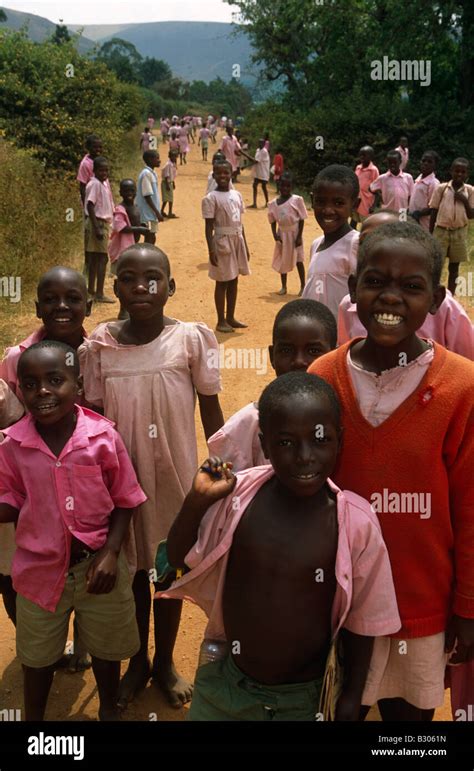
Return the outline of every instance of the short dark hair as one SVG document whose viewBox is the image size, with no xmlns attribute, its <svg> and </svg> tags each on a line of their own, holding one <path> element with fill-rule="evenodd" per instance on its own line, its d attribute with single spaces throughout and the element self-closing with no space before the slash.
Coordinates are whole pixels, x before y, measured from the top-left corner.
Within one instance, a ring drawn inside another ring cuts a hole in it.
<svg viewBox="0 0 474 771">
<path fill-rule="evenodd" d="M 451 165 L 452 166 L 456 164 L 463 165 L 469 168 L 470 167 L 470 163 L 468 159 L 463 157 L 459 157 L 454 159 Z"/>
<path fill-rule="evenodd" d="M 404 240 L 415 242 L 424 248 L 431 263 L 432 271 L 432 281 L 434 289 L 438 287 L 440 281 L 443 262 L 443 253 L 438 241 L 430 234 L 418 225 L 410 222 L 385 223 L 377 227 L 360 243 L 358 252 L 357 275 L 359 275 L 368 257 L 380 243 L 385 240 L 391 240 L 395 241 Z"/>
<path fill-rule="evenodd" d="M 332 350 L 337 346 L 337 326 L 336 321 L 332 313 L 327 306 L 315 300 L 309 299 L 296 299 L 287 303 L 278 311 L 273 324 L 272 340 L 273 344 L 278 337 L 280 326 L 288 319 L 298 317 L 304 317 L 316 320 L 326 329 Z"/>
<path fill-rule="evenodd" d="M 161 249 L 151 244 L 145 243 L 135 243 L 125 249 L 120 255 L 116 263 L 117 276 L 119 271 L 121 262 L 123 262 L 127 256 L 134 255 L 140 256 L 147 252 L 153 252 L 163 264 L 169 278 L 171 274 L 171 270 L 169 258 Z"/>
<path fill-rule="evenodd" d="M 313 185 L 313 192 L 315 192 L 317 185 L 321 182 L 336 182 L 351 187 L 352 197 L 355 198 L 359 195 L 360 188 L 358 178 L 352 169 L 346 166 L 338 164 L 331 164 L 320 171 L 315 178 Z"/>
<path fill-rule="evenodd" d="M 287 181 L 293 184 L 294 179 L 292 173 L 288 171 L 284 171 L 286 172 L 283 172 L 279 179 L 280 183 L 283 181 Z"/>
<path fill-rule="evenodd" d="M 333 412 L 336 423 L 339 428 L 341 420 L 341 407 L 335 391 L 331 385 L 318 376 L 300 371 L 293 371 L 279 376 L 268 385 L 261 394 L 258 405 L 259 419 L 259 425 L 262 432 L 272 415 L 284 400 L 289 398 L 296 400 L 305 394 L 311 394 L 319 398 L 322 396 L 327 398 Z"/>
<path fill-rule="evenodd" d="M 427 156 L 433 158 L 434 163 L 435 167 L 437 167 L 440 161 L 440 157 L 438 153 L 436 151 L 432 150 L 427 150 L 423 152 L 422 157 Z"/>
<path fill-rule="evenodd" d="M 26 358 L 33 352 L 37 350 L 50 349 L 52 348 L 64 352 L 64 357 L 68 354 L 72 354 L 72 362 L 73 372 L 77 378 L 80 374 L 80 367 L 79 358 L 76 350 L 69 345 L 61 341 L 46 339 L 44 339 L 32 345 L 23 351 L 19 358 L 17 368 L 19 374 Z"/>
<path fill-rule="evenodd" d="M 142 157 L 144 162 L 148 165 L 148 162 L 152 160 L 154 158 L 159 157 L 157 150 L 149 149 L 150 150 L 145 150 Z"/>
<path fill-rule="evenodd" d="M 102 144 L 102 140 L 98 135 L 94 134 L 91 134 L 87 136 L 85 141 L 85 145 L 87 149 L 91 149 L 93 144 L 97 142 L 101 142 Z"/>
<path fill-rule="evenodd" d="M 94 159 L 93 163 L 94 173 L 98 167 L 103 164 L 109 164 L 108 159 L 103 156 L 98 156 Z"/>
<path fill-rule="evenodd" d="M 388 158 L 397 156 L 400 163 L 402 162 L 402 156 L 400 152 L 399 151 L 394 149 L 395 150 L 389 150 L 386 155 L 386 158 Z"/>
</svg>

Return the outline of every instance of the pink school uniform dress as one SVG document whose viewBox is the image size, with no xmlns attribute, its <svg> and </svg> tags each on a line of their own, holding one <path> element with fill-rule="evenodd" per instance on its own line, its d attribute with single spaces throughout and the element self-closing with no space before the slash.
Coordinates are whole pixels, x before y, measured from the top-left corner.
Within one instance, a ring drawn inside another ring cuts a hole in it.
<svg viewBox="0 0 474 771">
<path fill-rule="evenodd" d="M 185 126 L 180 128 L 178 136 L 178 144 L 179 150 L 181 154 L 185 154 L 190 151 L 190 147 L 188 139 L 188 128 Z"/>
<path fill-rule="evenodd" d="M 238 472 L 250 468 L 269 464 L 269 460 L 265 458 L 259 437 L 258 403 L 251 402 L 231 416 L 222 427 L 209 438 L 207 443 L 210 456 L 220 457 L 224 461 L 231 461 L 233 465 L 233 471 Z"/>
<path fill-rule="evenodd" d="M 424 339 L 431 339 L 453 352 L 474 361 L 474 328 L 469 317 L 463 307 L 453 296 L 447 289 L 445 298 L 435 315 L 428 314 L 421 328 L 417 331 L 417 335 Z M 349 294 L 347 294 L 340 303 L 338 317 L 338 347 L 356 337 L 366 337 L 367 332 L 358 318 L 356 304 L 351 302 Z"/>
<path fill-rule="evenodd" d="M 423 178 L 421 174 L 415 179 L 413 193 L 410 199 L 409 212 L 420 211 L 429 207 L 429 203 L 434 192 L 440 183 L 433 172 Z M 430 219 L 430 215 L 425 215 L 419 219 L 419 223 L 425 230 L 429 232 Z"/>
<path fill-rule="evenodd" d="M 331 624 L 333 636 L 342 626 L 355 634 L 374 636 L 395 633 L 401 626 L 388 556 L 377 519 L 368 502 L 352 492 L 342 491 L 328 479 L 329 488 L 337 495 L 338 541 L 335 569 L 336 587 L 331 616 Z M 185 557 L 185 563 L 191 570 L 164 592 L 157 593 L 154 597 L 185 598 L 195 602 L 204 610 L 209 620 L 205 633 L 207 639 L 225 641 L 222 601 L 226 570 L 234 534 L 244 513 L 257 492 L 275 473 L 271 466 L 252 468 L 237 474 L 237 482 L 232 494 L 210 507 L 201 522 L 196 543 Z M 233 502 L 237 496 L 240 505 L 235 507 Z M 315 618 L 315 623 L 321 623 L 321 619 Z"/>
<path fill-rule="evenodd" d="M 379 170 L 371 161 L 367 167 L 365 167 L 361 164 L 357 165 L 355 171 L 359 181 L 360 195 L 361 201 L 357 210 L 357 211 L 361 216 L 365 217 L 369 215 L 369 210 L 372 206 L 374 202 L 374 196 L 370 191 L 370 186 L 379 176 Z"/>
<path fill-rule="evenodd" d="M 293 270 L 297 262 L 304 262 L 304 248 L 303 243 L 296 248 L 295 243 L 299 227 L 299 221 L 307 218 L 308 214 L 302 197 L 297 195 L 291 195 L 287 201 L 279 205 L 276 198 L 268 204 L 268 222 L 278 224 L 277 232 L 281 238 L 281 242 L 275 242 L 272 265 L 273 269 L 280 273 L 287 273 Z"/>
<path fill-rule="evenodd" d="M 239 155 L 235 152 L 241 149 L 241 146 L 234 134 L 231 138 L 229 135 L 225 135 L 222 139 L 220 147 L 227 160 L 231 165 L 233 174 L 238 168 L 239 160 Z"/>
<path fill-rule="evenodd" d="M 394 175 L 389 171 L 379 176 L 371 185 L 369 189 L 372 193 L 380 190 L 382 197 L 381 209 L 389 209 L 398 212 L 402 209 L 408 209 L 410 197 L 413 194 L 414 184 L 413 178 L 410 174 L 400 171 L 398 175 Z"/>
<path fill-rule="evenodd" d="M 143 131 L 141 135 L 141 148 L 143 152 L 148 151 L 149 149 L 150 144 L 151 132 L 147 132 Z"/>
<path fill-rule="evenodd" d="M 94 162 L 92 158 L 87 153 L 81 161 L 79 166 L 78 173 L 76 179 L 80 182 L 86 185 L 94 175 L 93 168 Z"/>
<path fill-rule="evenodd" d="M 348 292 L 348 278 L 351 273 L 355 273 L 357 265 L 357 254 L 359 239 L 359 231 L 352 230 L 328 248 L 318 252 L 317 248 L 322 243 L 324 236 L 315 239 L 311 247 L 310 262 L 306 284 L 302 296 L 304 298 L 316 300 L 326 305 L 337 320 L 339 305 L 342 299 Z"/>
<path fill-rule="evenodd" d="M 244 211 L 244 204 L 240 193 L 235 190 L 230 190 L 226 192 L 216 190 L 207 194 L 202 201 L 202 215 L 204 219 L 214 219 L 214 242 L 218 263 L 217 267 L 209 263 L 209 277 L 213 280 L 223 282 L 233 280 L 239 275 L 248 275 L 250 272 L 242 229 L 241 216 Z"/>
<path fill-rule="evenodd" d="M 145 345 L 122 345 L 108 332 L 108 323 L 100 324 L 79 350 L 86 397 L 91 404 L 103 407 L 105 415 L 114 421 L 135 467 L 141 485 L 148 498 L 137 512 L 125 544 L 125 551 L 131 572 L 153 569 L 158 543 L 165 538 L 191 484 L 198 464 L 194 415 L 196 394 L 213 395 L 220 391 L 219 369 L 210 366 L 210 351 L 217 355 L 218 345 L 213 332 L 204 324 L 177 321 L 176 325 L 167 325 L 156 339 Z"/>
<path fill-rule="evenodd" d="M 121 253 L 127 248 L 135 243 L 135 239 L 133 233 L 127 233 L 123 232 L 124 228 L 131 227 L 131 223 L 125 207 L 121 205 L 117 205 L 114 209 L 113 215 L 111 235 L 108 247 L 108 251 L 111 263 L 116 262 Z"/>
</svg>

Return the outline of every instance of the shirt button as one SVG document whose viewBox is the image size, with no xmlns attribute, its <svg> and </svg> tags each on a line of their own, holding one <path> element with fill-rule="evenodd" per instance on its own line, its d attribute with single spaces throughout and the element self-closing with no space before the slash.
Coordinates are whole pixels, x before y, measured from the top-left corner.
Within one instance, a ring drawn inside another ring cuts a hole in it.
<svg viewBox="0 0 474 771">
<path fill-rule="evenodd" d="M 59 461 L 57 461 L 55 465 L 57 466 L 55 467 L 59 467 L 61 466 L 61 462 Z"/>
</svg>

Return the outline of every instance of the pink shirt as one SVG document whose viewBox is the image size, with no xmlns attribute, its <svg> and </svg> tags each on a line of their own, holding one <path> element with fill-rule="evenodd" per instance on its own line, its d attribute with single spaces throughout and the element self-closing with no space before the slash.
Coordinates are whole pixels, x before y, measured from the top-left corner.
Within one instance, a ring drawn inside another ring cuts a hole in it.
<svg viewBox="0 0 474 771">
<path fill-rule="evenodd" d="M 0 446 L 0 502 L 8 504 L 20 510 L 16 531 L 16 549 L 12 569 L 13 584 L 17 592 L 46 610 L 54 612 L 63 591 L 68 570 L 72 536 L 76 537 L 92 550 L 98 550 L 105 544 L 110 526 L 110 516 L 115 508 L 134 508 L 145 501 L 146 497 L 139 485 L 132 465 L 121 438 L 114 428 L 112 422 L 94 412 L 76 405 L 77 424 L 71 437 L 57 458 L 36 431 L 33 419 L 30 414 L 3 432 L 8 436 Z"/>
<path fill-rule="evenodd" d="M 269 460 L 265 458 L 259 437 L 260 430 L 258 420 L 258 406 L 256 402 L 252 402 L 241 409 L 231 416 L 221 428 L 209 438 L 207 442 L 210 456 L 219 456 L 222 460 L 233 462 L 233 472 L 242 471 L 251 467 L 269 464 Z"/>
<path fill-rule="evenodd" d="M 329 247 L 320 251 L 316 250 L 322 242 L 324 237 L 316 238 L 311 247 L 310 262 L 307 278 L 302 297 L 319 301 L 326 305 L 337 319 L 339 303 L 348 291 L 348 278 L 350 274 L 356 272 L 357 264 L 357 254 L 359 239 L 359 231 L 351 229 L 348 233 Z"/>
<path fill-rule="evenodd" d="M 141 137 L 141 148 L 144 152 L 148 150 L 149 149 L 151 134 L 150 132 L 142 132 Z"/>
<path fill-rule="evenodd" d="M 17 421 L 24 415 L 24 408 L 22 404 L 4 380 L 0 379 L 0 429 L 5 428 Z"/>
<path fill-rule="evenodd" d="M 162 180 L 167 179 L 170 181 L 174 181 L 177 175 L 177 168 L 175 164 L 169 159 L 168 159 L 161 170 L 161 174 Z"/>
<path fill-rule="evenodd" d="M 86 216 L 89 216 L 87 206 L 90 201 L 95 205 L 95 216 L 100 219 L 105 220 L 110 223 L 112 223 L 114 207 L 114 202 L 108 178 L 102 183 L 97 178 L 93 177 L 88 183 L 86 187 L 84 209 Z"/>
<path fill-rule="evenodd" d="M 436 225 L 440 227 L 455 229 L 466 226 L 469 222 L 464 204 L 454 199 L 454 190 L 451 182 L 440 184 L 435 190 L 429 203 L 430 207 L 438 210 Z M 463 184 L 458 191 L 467 196 L 470 206 L 474 208 L 474 187 L 467 184 Z"/>
<path fill-rule="evenodd" d="M 360 194 L 361 202 L 357 210 L 362 216 L 368 216 L 369 212 L 369 208 L 374 204 L 374 196 L 369 189 L 370 184 L 376 180 L 379 175 L 379 170 L 371 161 L 367 167 L 365 167 L 361 164 L 356 166 L 355 172 L 359 180 Z"/>
<path fill-rule="evenodd" d="M 404 148 L 400 145 L 395 148 L 400 154 L 401 156 L 401 170 L 404 171 L 408 164 L 409 158 L 409 148 Z"/>
<path fill-rule="evenodd" d="M 133 233 L 127 233 L 123 232 L 124 228 L 132 226 L 125 207 L 121 205 L 117 205 L 114 210 L 113 214 L 112 229 L 111 235 L 108 247 L 108 251 L 111 262 L 115 262 L 124 250 L 135 243 L 135 239 Z"/>
<path fill-rule="evenodd" d="M 409 212 L 420 211 L 429 207 L 429 203 L 434 192 L 440 183 L 433 172 L 423 178 L 421 174 L 415 180 L 413 193 L 409 205 Z M 430 215 L 426 215 L 420 218 L 419 223 L 426 231 L 429 231 L 430 219 Z"/>
<path fill-rule="evenodd" d="M 200 139 L 203 140 L 208 140 L 210 133 L 209 129 L 205 128 L 202 128 L 199 133 Z"/>
<path fill-rule="evenodd" d="M 220 148 L 232 167 L 232 171 L 235 172 L 238 167 L 238 157 L 236 154 L 236 150 L 240 150 L 241 148 L 240 144 L 235 136 L 230 137 L 229 135 L 225 135 L 221 142 Z"/>
<path fill-rule="evenodd" d="M 431 339 L 453 352 L 474 361 L 474 328 L 466 312 L 460 303 L 455 299 L 448 289 L 445 298 L 435 315 L 428 314 L 422 326 L 417 332 L 418 336 L 425 339 Z M 355 337 L 364 337 L 368 334 L 358 317 L 356 304 L 352 303 L 348 294 L 340 302 L 338 318 L 338 342 L 339 346 Z"/>
<path fill-rule="evenodd" d="M 368 636 L 380 636 L 395 633 L 401 626 L 388 556 L 377 518 L 368 502 L 354 493 L 340 490 L 328 479 L 328 485 L 337 496 L 338 540 L 335 569 L 337 584 L 332 610 L 331 622 L 333 634 L 343 626 L 353 633 Z M 246 509 L 262 485 L 275 474 L 272 466 L 251 468 L 237 474 L 237 483 L 232 493 L 209 508 L 201 522 L 196 543 L 184 559 L 191 571 L 175 582 L 169 590 L 158 594 L 154 597 L 184 598 L 193 600 L 204 610 L 210 620 L 204 636 L 217 640 L 225 640 L 225 634 L 222 609 L 222 600 L 227 564 L 235 531 Z M 237 496 L 239 506 L 233 505 Z M 316 618 L 315 623 L 322 622 Z"/>
<path fill-rule="evenodd" d="M 347 364 L 361 414 L 373 426 L 379 426 L 414 392 L 425 375 L 434 358 L 434 348 L 432 347 L 404 366 L 398 366 L 378 374 L 365 370 L 351 360 L 350 347 L 347 353 Z"/>
<path fill-rule="evenodd" d="M 94 175 L 93 168 L 94 161 L 87 153 L 83 158 L 79 166 L 78 173 L 76 179 L 80 182 L 86 185 Z"/>
<path fill-rule="evenodd" d="M 398 175 L 394 175 L 388 171 L 380 176 L 370 185 L 370 192 L 381 191 L 382 197 L 382 209 L 390 209 L 398 212 L 402 209 L 407 209 L 409 204 L 409 200 L 413 192 L 414 184 L 413 178 L 410 174 L 400 171 Z"/>
</svg>

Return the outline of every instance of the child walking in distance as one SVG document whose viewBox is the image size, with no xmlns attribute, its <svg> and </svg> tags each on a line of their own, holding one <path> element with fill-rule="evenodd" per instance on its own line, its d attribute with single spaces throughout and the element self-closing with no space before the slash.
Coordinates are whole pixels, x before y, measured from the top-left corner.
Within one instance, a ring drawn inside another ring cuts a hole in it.
<svg viewBox="0 0 474 771">
<path fill-rule="evenodd" d="M 284 305 L 276 315 L 273 327 L 272 343 L 269 347 L 269 356 L 272 368 L 277 376 L 293 371 L 305 371 L 313 360 L 336 348 L 337 332 L 335 319 L 327 307 L 317 301 L 300 299 L 291 301 Z M 268 462 L 264 455 L 259 436 L 260 432 L 258 421 L 258 404 L 252 401 L 234 414 L 225 423 L 208 441 L 209 455 L 225 458 L 232 463 L 232 467 L 235 472 L 256 466 L 264 465 Z"/>
<path fill-rule="evenodd" d="M 167 217 L 170 219 L 177 218 L 173 212 L 174 192 L 176 185 L 175 181 L 177 174 L 177 159 L 178 155 L 176 151 L 170 150 L 167 161 L 163 167 L 161 174 L 161 190 L 162 202 L 161 213 L 163 217 Z M 168 204 L 168 215 L 165 214 L 165 208 L 167 202 Z"/>
<path fill-rule="evenodd" d="M 429 203 L 431 210 L 430 230 L 440 243 L 443 253 L 443 259 L 447 257 L 449 261 L 448 270 L 449 274 L 448 287 L 453 295 L 456 291 L 460 263 L 469 259 L 468 248 L 468 221 L 474 217 L 474 187 L 466 183 L 469 175 L 469 161 L 464 158 L 458 158 L 453 161 L 450 171 L 452 178 L 450 182 L 441 184 L 435 190 Z"/>
<path fill-rule="evenodd" d="M 336 463 L 341 433 L 338 402 L 332 389 L 320 379 L 299 371 L 277 377 L 265 390 L 258 403 L 262 447 L 271 465 L 249 469 L 234 475 L 224 460 L 210 457 L 201 467 L 168 536 L 167 549 L 170 565 L 191 568 L 164 596 L 187 596 L 199 604 L 209 617 L 189 716 L 191 720 L 289 720 L 314 721 L 318 716 L 323 678 L 332 638 L 339 632 L 344 651 L 345 681 L 336 706 L 335 720 L 356 721 L 375 635 L 395 632 L 400 626 L 389 562 L 377 521 L 367 501 L 334 485 L 329 477 Z M 220 650 L 220 658 L 211 661 L 206 655 L 210 643 Z"/>
<path fill-rule="evenodd" d="M 140 638 L 140 650 L 133 657 L 121 685 L 119 705 L 125 706 L 152 675 L 174 707 L 180 707 L 191 698 L 192 687 L 176 673 L 172 656 L 181 613 L 181 603 L 154 602 L 155 654 L 152 667 L 148 658 L 148 646 L 151 600 L 149 571 L 153 569 L 158 543 L 164 539 L 191 483 L 197 464 L 194 412 L 197 393 L 204 432 L 208 438 L 224 423 L 218 399 L 220 380 L 218 367 L 209 366 L 210 355 L 219 352 L 213 331 L 201 323 L 182 322 L 164 315 L 164 306 L 175 290 L 168 259 L 162 251 L 147 244 L 136 244 L 123 252 L 118 261 L 115 291 L 129 315 L 129 320 L 100 324 L 80 350 L 87 400 L 104 410 L 104 414 L 115 422 L 137 471 L 140 483 L 149 499 L 138 510 L 126 542 L 126 552 L 131 572 L 135 573 L 133 585 Z"/>
<path fill-rule="evenodd" d="M 354 172 L 347 167 L 335 164 L 327 167 L 318 174 L 313 184 L 312 201 L 315 218 L 325 235 L 317 238 L 311 245 L 310 262 L 307 279 L 302 296 L 308 299 L 313 299 L 326 304 L 336 319 L 340 302 L 347 292 L 347 283 L 349 275 L 355 270 L 359 233 L 350 227 L 348 220 L 352 211 L 357 209 L 359 202 L 359 188 L 358 179 Z"/>
<path fill-rule="evenodd" d="M 375 193 L 375 200 L 374 209 L 378 208 L 381 200 L 381 208 L 394 210 L 402 214 L 408 211 L 410 199 L 413 193 L 414 185 L 412 176 L 401 170 L 401 153 L 397 150 L 393 150 L 387 153 L 386 161 L 388 167 L 388 171 L 378 177 L 375 181 L 370 184 L 369 189 L 370 193 Z"/>
<path fill-rule="evenodd" d="M 304 225 L 304 221 L 307 217 L 307 211 L 302 197 L 292 193 L 293 180 L 291 174 L 285 172 L 280 179 L 280 195 L 269 203 L 268 218 L 270 222 L 275 245 L 272 268 L 281 274 L 281 288 L 277 294 L 284 296 L 287 292 L 287 274 L 293 270 L 296 264 L 301 285 L 299 295 L 301 295 L 305 286 L 304 250 L 302 237 Z"/>
<path fill-rule="evenodd" d="M 99 720 L 118 720 L 117 699 L 121 660 L 133 656 L 139 645 L 130 580 L 124 558 L 120 554 L 122 542 L 135 507 L 145 500 L 123 442 L 109 421 L 77 405 L 82 385 L 77 354 L 70 346 L 54 341 L 43 341 L 28 348 L 21 356 L 18 367 L 19 379 L 28 414 L 13 426 L 4 430 L 7 438 L 0 445 L 0 522 L 16 522 L 16 550 L 13 562 L 13 584 L 17 592 L 17 654 L 23 666 L 25 713 L 26 721 L 43 720 L 56 663 L 64 650 L 71 611 L 75 609 L 81 637 L 92 654 L 92 665 L 99 693 Z"/>
<path fill-rule="evenodd" d="M 237 328 L 246 328 L 247 325 L 236 320 L 235 311 L 237 296 L 238 276 L 250 274 L 249 263 L 250 256 L 241 219 L 244 209 L 242 197 L 237 191 L 229 189 L 232 171 L 230 164 L 225 162 L 215 166 L 213 172 L 217 185 L 217 189 L 207 194 L 202 201 L 202 214 L 205 221 L 205 234 L 209 252 L 209 277 L 216 282 L 214 298 L 217 314 L 217 332 L 232 333 Z"/>
<path fill-rule="evenodd" d="M 445 289 L 439 285 L 443 258 L 437 241 L 414 223 L 397 223 L 378 226 L 360 244 L 356 274 L 350 277 L 350 292 L 368 336 L 353 340 L 314 362 L 308 372 L 321 376 L 335 387 L 341 400 L 344 443 L 334 477 L 337 484 L 349 487 L 370 501 L 379 519 L 390 559 L 402 626 L 395 636 L 376 639 L 362 702 L 368 708 L 377 701 L 383 720 L 405 721 L 432 720 L 435 708 L 443 703 L 446 655 L 457 639 L 458 661 L 467 660 L 474 644 L 474 546 L 472 534 L 473 491 L 471 473 L 474 462 L 473 404 L 474 363 L 416 335 L 427 314 L 441 305 Z"/>
<path fill-rule="evenodd" d="M 374 194 L 370 192 L 370 184 L 376 180 L 379 176 L 379 171 L 373 162 L 374 150 L 370 145 L 362 146 L 359 152 L 359 158 L 360 162 L 355 169 L 355 173 L 359 181 L 359 188 L 360 202 L 358 208 L 352 214 L 352 218 L 350 223 L 351 227 L 356 228 L 358 223 L 363 223 L 365 219 L 370 213 L 373 207 L 374 201 Z"/>
<path fill-rule="evenodd" d="M 414 182 L 414 187 L 412 197 L 410 198 L 409 211 L 410 215 L 414 219 L 429 233 L 431 209 L 429 203 L 433 196 L 434 192 L 440 183 L 436 176 L 436 167 L 439 160 L 438 154 L 434 151 L 426 151 L 421 158 L 420 167 L 421 172 Z"/>
<path fill-rule="evenodd" d="M 231 166 L 232 178 L 232 182 L 235 182 L 239 171 L 239 159 L 241 151 L 241 146 L 236 136 L 235 137 L 233 126 L 229 124 L 226 127 L 226 133 L 222 139 L 220 149 Z"/>
<path fill-rule="evenodd" d="M 202 160 L 207 162 L 207 157 L 210 131 L 208 128 L 204 127 L 199 130 L 198 146 L 201 145 L 202 155 Z"/>
<path fill-rule="evenodd" d="M 146 238 L 147 243 L 155 244 L 158 230 L 158 223 L 165 221 L 160 211 L 160 207 L 157 176 L 154 169 L 160 167 L 160 158 L 157 150 L 150 150 L 143 153 L 143 160 L 146 166 L 139 174 L 137 188 L 137 205 L 140 212 L 141 223 L 148 228 L 149 232 Z"/>
<path fill-rule="evenodd" d="M 248 208 L 257 208 L 257 197 L 258 185 L 261 184 L 265 201 L 265 207 L 268 206 L 268 197 L 267 184 L 270 178 L 270 156 L 268 151 L 265 147 L 265 141 L 263 138 L 259 140 L 259 145 L 254 158 L 248 155 L 245 156 L 254 164 L 252 169 L 253 181 L 253 204 Z"/>
<path fill-rule="evenodd" d="M 86 186 L 84 208 L 87 217 L 85 228 L 89 270 L 88 277 L 88 293 L 97 303 L 114 303 L 114 300 L 104 295 L 104 286 L 108 255 L 108 243 L 113 215 L 114 203 L 108 177 L 109 173 L 108 161 L 99 155 L 94 161 L 94 175 Z"/>
</svg>

